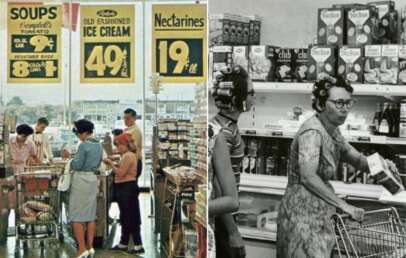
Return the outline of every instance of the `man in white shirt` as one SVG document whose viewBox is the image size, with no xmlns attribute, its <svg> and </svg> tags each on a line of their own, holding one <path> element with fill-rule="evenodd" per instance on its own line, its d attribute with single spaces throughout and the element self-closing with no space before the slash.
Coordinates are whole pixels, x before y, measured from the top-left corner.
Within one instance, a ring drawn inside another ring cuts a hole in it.
<svg viewBox="0 0 406 258">
<path fill-rule="evenodd" d="M 50 146 L 48 135 L 44 132 L 46 128 L 49 124 L 49 122 L 46 117 L 42 117 L 38 119 L 36 124 L 34 128 L 34 134 L 30 135 L 29 140 L 30 140 L 35 144 L 36 148 L 36 155 L 38 159 L 42 162 L 45 160 L 52 162 L 54 156 L 53 155 L 51 145 Z"/>
</svg>

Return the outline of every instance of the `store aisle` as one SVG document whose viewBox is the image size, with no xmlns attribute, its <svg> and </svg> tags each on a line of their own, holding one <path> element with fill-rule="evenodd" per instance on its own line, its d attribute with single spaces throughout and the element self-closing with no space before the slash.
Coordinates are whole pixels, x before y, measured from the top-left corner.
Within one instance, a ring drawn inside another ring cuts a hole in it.
<svg viewBox="0 0 406 258">
<path fill-rule="evenodd" d="M 157 250 L 157 240 L 154 234 L 153 229 L 153 219 L 149 218 L 150 210 L 150 196 L 148 193 L 140 194 L 140 204 L 141 206 L 143 223 L 142 228 L 142 235 L 144 246 L 146 253 L 141 256 L 131 255 L 123 253 L 112 252 L 107 250 L 96 250 L 96 258 L 111 258 L 132 257 L 159 258 L 159 253 L 155 250 Z M 14 248 L 15 240 L 13 236 L 8 239 L 7 245 L 3 246 L 0 246 L 0 258 L 14 258 Z M 72 246 L 68 244 L 64 244 L 58 251 L 60 258 L 72 258 L 75 254 L 75 250 Z M 55 253 L 53 252 L 45 253 L 41 256 L 40 252 L 29 251 L 24 257 L 29 258 L 55 258 Z M 119 242 L 120 234 L 120 226 L 117 226 L 115 232 L 112 232 L 114 241 L 113 242 L 114 245 Z M 110 214 L 115 217 L 118 213 L 114 205 L 112 209 Z"/>
</svg>

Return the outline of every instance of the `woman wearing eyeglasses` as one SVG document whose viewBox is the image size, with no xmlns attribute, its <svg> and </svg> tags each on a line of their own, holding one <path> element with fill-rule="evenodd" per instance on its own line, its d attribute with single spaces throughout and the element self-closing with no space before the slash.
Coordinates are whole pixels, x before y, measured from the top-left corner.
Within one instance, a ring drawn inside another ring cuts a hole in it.
<svg viewBox="0 0 406 258">
<path fill-rule="evenodd" d="M 369 172 L 367 161 L 365 157 L 348 143 L 341 134 L 338 127 L 344 123 L 350 110 L 354 106 L 353 89 L 349 83 L 340 77 L 336 78 L 328 77 L 315 83 L 313 90 L 312 106 L 316 114 L 303 123 L 295 137 L 291 146 L 290 163 L 288 175 L 288 186 L 280 204 L 278 215 L 277 242 L 277 258 L 304 257 L 311 258 L 330 257 L 334 244 L 334 233 L 331 226 L 330 219 L 337 209 L 348 214 L 357 221 L 363 221 L 364 210 L 350 205 L 335 195 L 333 188 L 329 180 L 336 180 L 336 173 L 339 162 L 347 162 L 359 170 Z"/>
<path fill-rule="evenodd" d="M 224 139 L 228 155 L 223 155 L 221 151 L 218 151 L 216 147 L 213 150 L 213 158 L 229 159 L 227 162 L 231 161 L 232 169 L 234 173 L 235 183 L 234 187 L 238 188 L 245 147 L 238 129 L 238 119 L 242 113 L 250 110 L 254 104 L 254 93 L 253 86 L 246 71 L 241 66 L 236 66 L 228 71 L 219 72 L 215 76 L 215 80 L 212 91 L 212 96 L 219 111 L 210 121 L 209 126 L 215 134 L 221 134 L 220 139 Z M 220 214 L 215 216 L 215 236 L 217 257 L 226 257 L 235 258 L 245 257 L 245 250 L 243 241 L 233 217 L 230 213 Z M 220 180 L 228 174 L 224 171 L 216 170 L 214 166 L 213 177 L 214 182 L 232 182 L 234 185 L 234 180 Z M 225 189 L 216 189 L 217 195 L 219 192 L 224 194 L 230 192 Z M 215 196 L 218 198 L 222 196 Z"/>
<path fill-rule="evenodd" d="M 96 225 L 96 216 L 98 185 L 98 181 L 96 173 L 99 169 L 102 159 L 103 152 L 101 144 L 93 136 L 94 124 L 84 118 L 74 122 L 74 126 L 73 131 L 81 141 L 77 151 L 74 156 L 70 164 L 70 169 L 73 171 L 69 197 L 68 215 L 69 219 L 73 226 L 73 230 L 75 238 L 78 244 L 77 258 L 93 257 L 95 252 L 93 248 L 93 242 Z"/>
</svg>

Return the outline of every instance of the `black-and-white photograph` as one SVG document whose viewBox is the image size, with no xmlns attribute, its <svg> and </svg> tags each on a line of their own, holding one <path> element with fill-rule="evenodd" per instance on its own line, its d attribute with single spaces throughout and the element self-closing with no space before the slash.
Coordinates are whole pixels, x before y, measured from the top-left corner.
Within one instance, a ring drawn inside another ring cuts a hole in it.
<svg viewBox="0 0 406 258">
<path fill-rule="evenodd" d="M 273 257 L 284 258 L 300 257 L 315 258 L 348 257 L 406 257 L 406 194 L 404 190 L 406 175 L 406 1 L 286 0 L 261 0 L 253 2 L 238 0 L 224 0 L 209 2 L 209 81 L 208 163 L 209 195 L 208 257 L 235 258 Z"/>
</svg>

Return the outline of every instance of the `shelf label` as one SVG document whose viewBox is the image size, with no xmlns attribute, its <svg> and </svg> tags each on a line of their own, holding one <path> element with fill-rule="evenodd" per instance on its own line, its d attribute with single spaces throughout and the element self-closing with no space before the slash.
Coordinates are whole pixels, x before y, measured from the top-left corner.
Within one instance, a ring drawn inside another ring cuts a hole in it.
<svg viewBox="0 0 406 258">
<path fill-rule="evenodd" d="M 283 136 L 283 132 L 281 131 L 275 131 L 270 134 L 273 136 Z"/>
<path fill-rule="evenodd" d="M 245 134 L 250 135 L 256 135 L 256 130 L 247 130 L 246 129 Z"/>
</svg>

